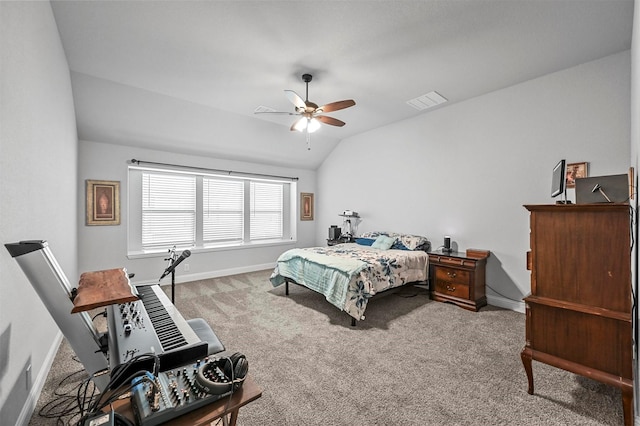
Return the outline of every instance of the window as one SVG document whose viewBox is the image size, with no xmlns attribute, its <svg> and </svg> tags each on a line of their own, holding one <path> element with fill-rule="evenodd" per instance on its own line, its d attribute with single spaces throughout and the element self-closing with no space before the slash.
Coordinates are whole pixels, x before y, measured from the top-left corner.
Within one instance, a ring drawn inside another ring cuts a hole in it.
<svg viewBox="0 0 640 426">
<path fill-rule="evenodd" d="M 241 181 L 221 180 L 217 180 L 209 178 L 203 178 L 203 237 L 204 243 L 231 241 L 243 241 L 244 221 L 244 183 Z"/>
<path fill-rule="evenodd" d="M 129 171 L 129 254 L 165 252 L 172 247 L 198 249 L 264 244 L 283 241 L 290 242 L 295 236 L 295 198 L 296 184 L 292 182 L 260 178 L 221 176 L 214 174 L 196 173 L 130 166 Z"/>
<path fill-rule="evenodd" d="M 251 197 L 250 198 L 251 205 L 250 220 L 250 240 L 269 239 L 280 239 L 283 235 L 283 189 L 282 185 L 270 183 L 256 182 L 250 182 Z"/>
<path fill-rule="evenodd" d="M 182 176 L 154 173 L 142 173 L 142 247 L 145 249 L 164 248 L 168 246 L 191 246 L 195 245 L 196 217 L 196 180 L 194 176 Z"/>
</svg>

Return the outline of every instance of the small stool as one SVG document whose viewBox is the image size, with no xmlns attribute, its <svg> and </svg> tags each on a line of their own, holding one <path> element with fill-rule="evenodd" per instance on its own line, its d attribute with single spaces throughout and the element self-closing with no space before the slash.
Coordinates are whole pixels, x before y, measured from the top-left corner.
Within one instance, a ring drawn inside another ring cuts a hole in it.
<svg viewBox="0 0 640 426">
<path fill-rule="evenodd" d="M 187 320 L 188 325 L 192 328 L 195 333 L 200 339 L 200 340 L 208 343 L 208 355 L 212 355 L 224 351 L 225 349 L 224 345 L 220 341 L 214 332 L 204 319 L 200 318 L 195 318 L 193 319 Z"/>
</svg>

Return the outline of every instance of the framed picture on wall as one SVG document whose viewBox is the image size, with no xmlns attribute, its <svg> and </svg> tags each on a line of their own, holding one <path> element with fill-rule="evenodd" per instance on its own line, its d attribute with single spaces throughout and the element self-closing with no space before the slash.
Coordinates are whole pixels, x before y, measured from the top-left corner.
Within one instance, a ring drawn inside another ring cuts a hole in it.
<svg viewBox="0 0 640 426">
<path fill-rule="evenodd" d="M 575 179 L 588 177 L 588 162 L 582 162 L 580 163 L 571 163 L 567 164 L 566 175 L 566 188 L 575 188 Z"/>
<path fill-rule="evenodd" d="M 309 220 L 314 220 L 314 193 L 301 193 L 300 198 L 300 220 L 304 221 Z"/>
<path fill-rule="evenodd" d="M 119 192 L 120 186 L 120 181 L 86 180 L 86 225 L 120 225 L 120 196 Z"/>
</svg>

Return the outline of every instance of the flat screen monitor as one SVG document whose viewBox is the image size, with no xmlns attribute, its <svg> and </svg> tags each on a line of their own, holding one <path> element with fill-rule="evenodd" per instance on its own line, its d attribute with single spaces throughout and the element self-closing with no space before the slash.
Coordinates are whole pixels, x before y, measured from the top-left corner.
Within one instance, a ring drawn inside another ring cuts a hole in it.
<svg viewBox="0 0 640 426">
<path fill-rule="evenodd" d="M 628 174 L 620 174 L 618 175 L 610 175 L 576 179 L 575 183 L 576 193 L 576 204 L 602 203 L 628 203 L 630 196 L 630 190 Z"/>
<path fill-rule="evenodd" d="M 551 193 L 551 197 L 555 197 L 565 192 L 565 159 L 561 159 L 556 165 L 553 169 Z"/>
</svg>

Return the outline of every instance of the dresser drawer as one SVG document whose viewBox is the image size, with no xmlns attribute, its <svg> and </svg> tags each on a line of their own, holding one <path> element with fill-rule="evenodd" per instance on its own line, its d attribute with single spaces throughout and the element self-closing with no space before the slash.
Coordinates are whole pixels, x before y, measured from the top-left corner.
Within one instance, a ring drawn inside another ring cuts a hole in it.
<svg viewBox="0 0 640 426">
<path fill-rule="evenodd" d="M 469 287 L 468 285 L 464 285 L 462 284 L 449 282 L 436 279 L 435 286 L 435 291 L 446 295 L 460 298 L 464 299 L 468 299 L 470 294 Z"/>
<path fill-rule="evenodd" d="M 435 278 L 436 282 L 442 281 L 443 282 L 454 283 L 466 285 L 469 285 L 470 279 L 470 275 L 469 271 L 437 266 L 439 267 L 435 267 Z"/>
</svg>

